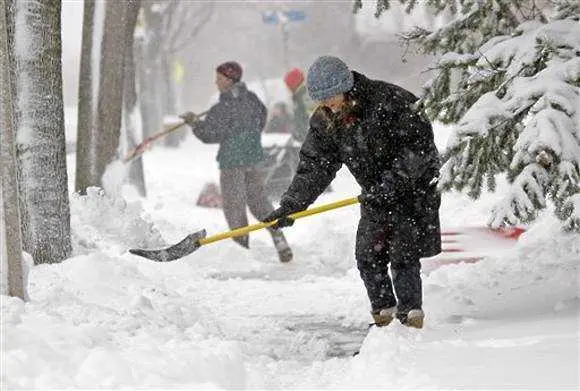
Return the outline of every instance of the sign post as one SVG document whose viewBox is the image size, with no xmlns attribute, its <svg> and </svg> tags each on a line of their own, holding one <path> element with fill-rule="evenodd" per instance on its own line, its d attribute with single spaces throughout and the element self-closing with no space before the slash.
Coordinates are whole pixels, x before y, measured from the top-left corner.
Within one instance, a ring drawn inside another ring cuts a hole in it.
<svg viewBox="0 0 580 391">
<path fill-rule="evenodd" d="M 262 13 L 262 19 L 265 24 L 274 25 L 279 25 L 281 30 L 282 38 L 283 62 L 285 71 L 289 68 L 288 59 L 288 42 L 289 36 L 287 26 L 289 22 L 300 22 L 306 20 L 306 15 L 304 11 L 298 10 L 287 10 L 285 11 L 276 10 L 272 11 L 267 11 Z"/>
</svg>

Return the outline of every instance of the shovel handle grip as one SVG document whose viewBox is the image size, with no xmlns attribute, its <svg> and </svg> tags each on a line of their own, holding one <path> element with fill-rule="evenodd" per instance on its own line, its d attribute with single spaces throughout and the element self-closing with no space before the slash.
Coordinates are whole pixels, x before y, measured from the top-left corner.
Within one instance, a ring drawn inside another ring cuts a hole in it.
<svg viewBox="0 0 580 391">
<path fill-rule="evenodd" d="M 269 222 L 263 222 L 243 227 L 229 231 L 210 236 L 199 240 L 199 244 L 203 245 L 229 238 L 247 235 L 250 232 L 269 227 L 275 224 L 277 220 Z M 297 219 L 324 212 L 346 206 L 358 203 L 359 202 L 358 197 L 354 197 L 326 204 L 299 212 L 294 213 L 288 216 L 293 219 Z"/>
</svg>

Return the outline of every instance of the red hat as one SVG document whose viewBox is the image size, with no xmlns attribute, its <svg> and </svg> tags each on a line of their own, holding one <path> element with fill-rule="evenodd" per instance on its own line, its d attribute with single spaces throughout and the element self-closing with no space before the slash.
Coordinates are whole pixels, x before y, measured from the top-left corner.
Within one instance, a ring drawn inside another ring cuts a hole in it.
<svg viewBox="0 0 580 391">
<path fill-rule="evenodd" d="M 216 69 L 216 71 L 222 74 L 233 81 L 237 82 L 241 80 L 243 71 L 241 65 L 236 62 L 231 61 L 220 64 Z"/>
<path fill-rule="evenodd" d="M 297 90 L 304 81 L 304 74 L 301 69 L 297 68 L 294 68 L 285 75 L 284 80 L 285 83 L 289 89 L 293 92 Z"/>
</svg>

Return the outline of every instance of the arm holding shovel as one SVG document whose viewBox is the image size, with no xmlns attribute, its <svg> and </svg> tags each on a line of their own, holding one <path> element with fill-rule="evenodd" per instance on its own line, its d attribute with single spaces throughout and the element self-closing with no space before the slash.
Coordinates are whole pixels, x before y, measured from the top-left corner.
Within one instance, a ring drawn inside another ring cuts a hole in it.
<svg viewBox="0 0 580 391">
<path fill-rule="evenodd" d="M 295 221 L 288 215 L 305 210 L 318 198 L 330 184 L 341 167 L 342 163 L 338 154 L 338 149 L 330 138 L 324 136 L 328 125 L 326 120 L 327 115 L 321 107 L 313 115 L 311 122 L 311 129 L 308 133 L 300 151 L 300 160 L 294 177 L 288 189 L 282 197 L 279 208 L 263 219 L 264 223 L 277 220 L 273 227 L 280 228 L 292 226 Z"/>
<path fill-rule="evenodd" d="M 225 134 L 223 130 L 231 127 L 229 123 L 227 123 L 227 114 L 223 112 L 219 105 L 214 105 L 208 111 L 198 115 L 192 112 L 187 112 L 179 116 L 184 120 L 184 124 L 190 125 L 193 134 L 204 143 L 219 143 L 223 141 Z M 201 118 L 205 115 L 204 119 Z"/>
</svg>

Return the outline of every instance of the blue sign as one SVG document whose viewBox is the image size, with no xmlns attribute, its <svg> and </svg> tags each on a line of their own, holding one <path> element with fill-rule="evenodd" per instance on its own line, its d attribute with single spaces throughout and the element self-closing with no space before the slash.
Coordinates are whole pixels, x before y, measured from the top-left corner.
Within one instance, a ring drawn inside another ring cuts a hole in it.
<svg viewBox="0 0 580 391">
<path fill-rule="evenodd" d="M 283 11 L 284 16 L 285 16 L 291 21 L 304 21 L 306 18 L 306 14 L 304 11 L 296 10 L 291 10 L 287 11 Z"/>
<path fill-rule="evenodd" d="M 275 25 L 279 23 L 284 23 L 290 21 L 304 21 L 306 18 L 306 14 L 304 11 L 296 10 L 290 10 L 286 11 L 268 11 L 262 12 L 262 19 L 265 24 Z"/>
</svg>

